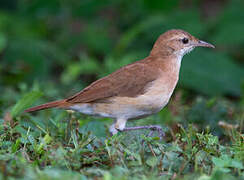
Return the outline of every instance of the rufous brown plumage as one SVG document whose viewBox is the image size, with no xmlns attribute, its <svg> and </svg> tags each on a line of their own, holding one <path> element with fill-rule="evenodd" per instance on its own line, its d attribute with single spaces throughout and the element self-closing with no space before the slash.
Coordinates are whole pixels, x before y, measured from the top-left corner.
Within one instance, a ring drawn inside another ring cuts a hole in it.
<svg viewBox="0 0 244 180">
<path fill-rule="evenodd" d="M 28 109 L 24 112 L 31 112 L 54 107 L 74 110 L 85 114 L 112 118 L 116 121 L 110 126 L 110 132 L 114 134 L 120 131 L 146 128 L 159 130 L 161 128 L 157 126 L 146 126 L 125 128 L 127 120 L 134 119 L 138 119 L 155 113 L 161 110 L 168 102 L 178 81 L 181 62 L 183 56 L 198 46 L 214 48 L 214 46 L 198 39 L 183 30 L 170 30 L 161 35 L 155 43 L 149 56 L 144 59 L 125 66 L 103 78 L 100 79 L 94 82 L 80 92 L 66 99 L 61 100 L 48 103 Z"/>
</svg>

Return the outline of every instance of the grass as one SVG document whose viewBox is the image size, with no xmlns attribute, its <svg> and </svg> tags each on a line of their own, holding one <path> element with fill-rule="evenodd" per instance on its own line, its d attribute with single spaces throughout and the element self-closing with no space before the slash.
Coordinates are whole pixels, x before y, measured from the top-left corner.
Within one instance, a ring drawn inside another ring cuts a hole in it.
<svg viewBox="0 0 244 180">
<path fill-rule="evenodd" d="M 161 141 L 155 132 L 154 137 L 147 137 L 148 130 L 120 133 L 111 137 L 109 136 L 108 127 L 112 121 L 108 119 L 98 119 L 56 109 L 43 111 L 36 114 L 22 114 L 24 108 L 35 101 L 41 95 L 37 90 L 26 95 L 13 107 L 11 112 L 5 114 L 0 127 L 0 165 L 1 179 L 96 179 L 197 179 L 201 180 L 218 179 L 244 179 L 244 147 L 243 124 L 244 110 L 225 99 L 207 99 L 199 97 L 189 104 L 184 104 L 181 98 L 177 93 L 167 108 L 156 115 L 142 120 L 132 121 L 127 125 L 157 124 L 161 125 L 167 134 Z M 26 98 L 29 94 L 33 98 Z"/>
</svg>

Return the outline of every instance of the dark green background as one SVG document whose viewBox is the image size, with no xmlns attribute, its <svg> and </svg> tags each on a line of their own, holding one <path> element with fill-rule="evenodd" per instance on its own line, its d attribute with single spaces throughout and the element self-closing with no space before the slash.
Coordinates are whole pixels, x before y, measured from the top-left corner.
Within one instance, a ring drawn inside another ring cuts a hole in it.
<svg viewBox="0 0 244 180">
<path fill-rule="evenodd" d="M 173 28 L 179 28 L 187 31 L 199 38 L 212 43 L 217 47 L 213 50 L 199 48 L 185 57 L 182 66 L 180 81 L 180 87 L 195 93 L 199 93 L 207 95 L 224 95 L 240 97 L 241 93 L 241 85 L 244 79 L 244 68 L 243 64 L 244 54 L 244 33 L 243 12 L 244 2 L 240 0 L 225 1 L 175 0 L 132 0 L 84 0 L 80 1 L 70 0 L 17 0 L 13 1 L 3 0 L 0 4 L 0 75 L 1 95 L 9 89 L 13 91 L 19 91 L 20 86 L 24 84 L 31 87 L 34 81 L 43 89 L 54 85 L 58 94 L 69 95 L 81 89 L 93 81 L 115 70 L 124 65 L 146 57 L 150 51 L 154 42 L 161 33 Z M 14 100 L 9 99 L 8 105 L 14 104 Z"/>
</svg>

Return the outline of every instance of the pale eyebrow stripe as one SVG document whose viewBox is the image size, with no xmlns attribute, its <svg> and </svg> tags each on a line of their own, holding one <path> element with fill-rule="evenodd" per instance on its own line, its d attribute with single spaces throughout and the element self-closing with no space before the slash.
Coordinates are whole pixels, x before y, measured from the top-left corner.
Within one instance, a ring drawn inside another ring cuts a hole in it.
<svg viewBox="0 0 244 180">
<path fill-rule="evenodd" d="M 175 36 L 170 39 L 171 40 L 176 39 L 180 38 L 178 39 L 183 38 L 182 36 L 178 35 L 179 36 Z"/>
</svg>

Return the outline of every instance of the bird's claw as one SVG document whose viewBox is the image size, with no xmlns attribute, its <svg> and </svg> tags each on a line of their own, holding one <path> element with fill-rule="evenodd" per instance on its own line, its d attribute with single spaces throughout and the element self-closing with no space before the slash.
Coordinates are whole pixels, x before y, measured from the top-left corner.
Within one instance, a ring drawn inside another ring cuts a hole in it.
<svg viewBox="0 0 244 180">
<path fill-rule="evenodd" d="M 154 125 L 148 128 L 151 130 L 148 135 L 149 137 L 152 136 L 155 131 L 157 131 L 159 135 L 160 141 L 165 135 L 165 134 L 162 129 L 161 126 L 157 125 Z"/>
</svg>

